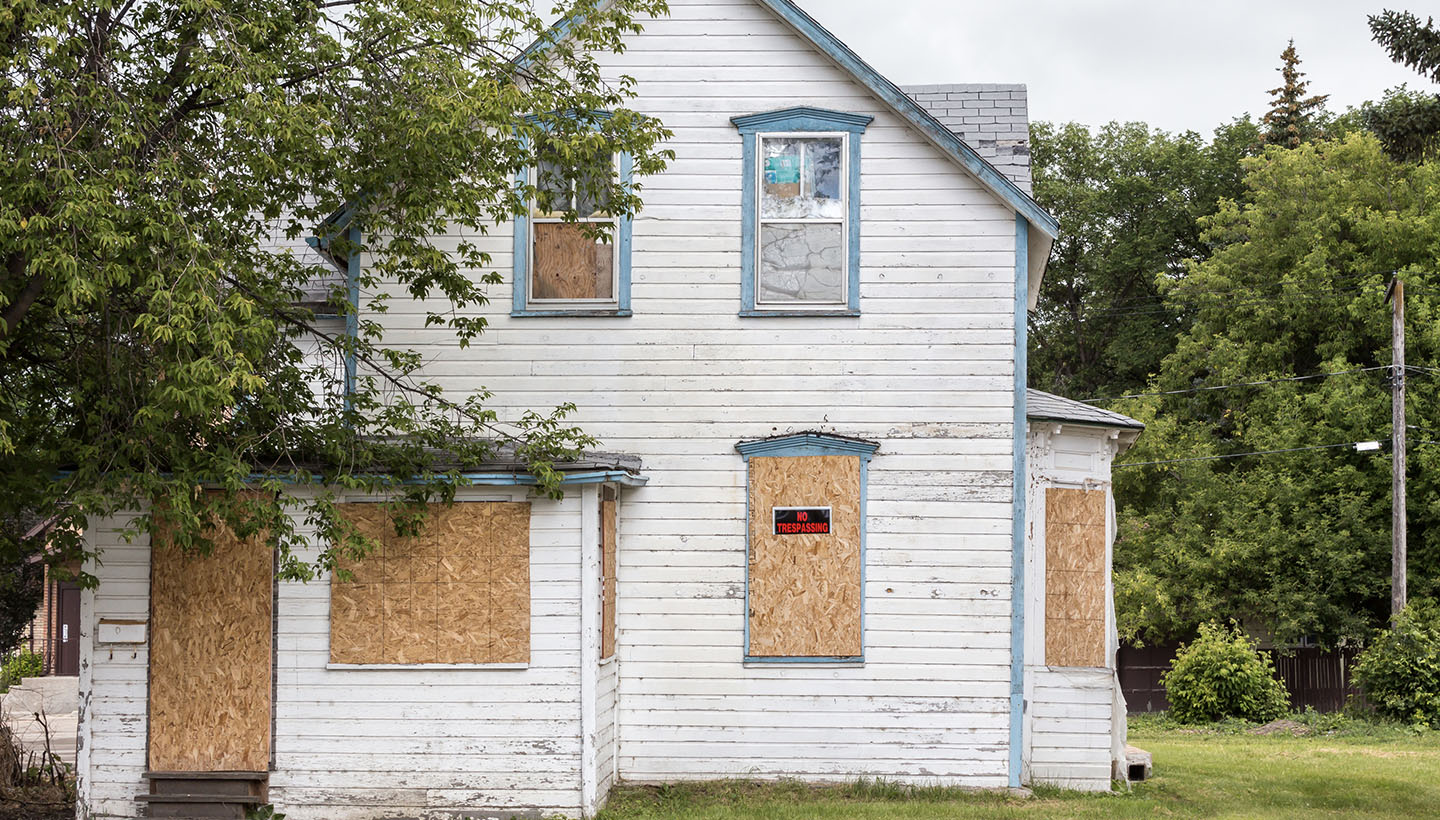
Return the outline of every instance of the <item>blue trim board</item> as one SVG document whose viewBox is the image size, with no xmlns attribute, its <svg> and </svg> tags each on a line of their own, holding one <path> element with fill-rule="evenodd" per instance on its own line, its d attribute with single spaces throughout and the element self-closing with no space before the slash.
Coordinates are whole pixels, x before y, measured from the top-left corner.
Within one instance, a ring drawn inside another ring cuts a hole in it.
<svg viewBox="0 0 1440 820">
<path fill-rule="evenodd" d="M 739 442 L 735 446 L 746 462 L 745 569 L 745 612 L 743 622 L 743 662 L 749 664 L 855 664 L 864 662 L 864 639 L 866 624 L 865 591 L 867 552 L 866 545 L 868 516 L 866 498 L 868 494 L 868 464 L 880 445 L 876 442 L 816 432 L 806 432 L 765 439 Z M 784 657 L 752 656 L 750 652 L 749 608 L 750 523 L 749 462 L 752 457 L 792 457 L 818 455 L 857 456 L 860 460 L 860 566 L 862 654 L 857 656 L 796 656 Z"/>
<path fill-rule="evenodd" d="M 1022 190 L 893 83 L 867 64 L 841 41 L 813 19 L 790 0 L 757 0 L 823 52 L 918 129 L 955 161 L 977 178 L 998 197 L 1035 227 L 1052 238 L 1058 238 L 1059 222 Z"/>
<path fill-rule="evenodd" d="M 345 316 L 345 332 L 350 341 L 351 349 L 347 351 L 345 363 L 345 406 L 348 411 L 351 405 L 351 397 L 355 392 L 358 368 L 357 357 L 354 346 L 358 341 L 358 316 L 360 305 L 359 282 L 361 263 L 361 244 L 363 236 L 360 228 L 352 223 L 349 228 L 348 237 L 351 247 L 347 260 L 346 284 L 347 290 L 347 299 L 350 307 Z"/>
<path fill-rule="evenodd" d="M 1011 654 L 1009 784 L 1013 789 L 1021 787 L 1023 759 L 1025 612 L 1025 539 L 1027 508 L 1026 483 L 1028 328 L 1028 242 L 1029 224 L 1024 215 L 1016 214 L 1014 341 L 1014 383 L 1011 607 Z"/>
<path fill-rule="evenodd" d="M 627 215 L 617 219 L 614 240 L 617 244 L 618 265 L 615 308 L 602 305 L 572 309 L 532 308 L 528 306 L 528 280 L 530 264 L 530 215 L 528 207 L 524 212 L 515 216 L 512 223 L 512 318 L 570 317 L 621 318 L 632 316 L 631 301 L 633 234 L 633 216 Z M 633 185 L 633 157 L 627 151 L 619 156 L 619 175 L 621 184 L 628 189 Z M 529 183 L 528 169 L 517 174 L 514 182 L 518 190 Z M 590 112 L 600 117 L 610 117 L 610 112 Z"/>
<path fill-rule="evenodd" d="M 730 118 L 741 135 L 743 172 L 742 191 L 741 317 L 852 317 L 860 315 L 860 182 L 861 136 L 873 120 L 873 116 L 803 106 Z M 757 189 L 758 135 L 767 132 L 844 132 L 849 134 L 847 164 L 847 298 L 845 307 L 831 310 L 777 309 L 758 308 L 756 302 L 757 238 L 759 193 Z"/>
</svg>

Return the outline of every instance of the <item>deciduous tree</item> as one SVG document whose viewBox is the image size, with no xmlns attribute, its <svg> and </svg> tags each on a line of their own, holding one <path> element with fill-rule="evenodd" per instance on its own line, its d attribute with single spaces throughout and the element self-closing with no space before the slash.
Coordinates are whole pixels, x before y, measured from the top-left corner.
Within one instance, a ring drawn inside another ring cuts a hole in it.
<svg viewBox="0 0 1440 820">
<path fill-rule="evenodd" d="M 213 513 L 243 534 L 264 529 L 280 548 L 282 575 L 302 578 L 333 564 L 334 548 L 313 564 L 296 559 L 300 522 L 318 526 L 322 542 L 364 548 L 333 512 L 336 488 L 395 489 L 410 503 L 446 498 L 459 478 L 454 465 L 488 457 L 504 442 L 532 467 L 544 490 L 558 491 L 554 464 L 590 442 L 565 421 L 566 407 L 502 419 L 484 405 L 485 393 L 451 398 L 422 376 L 419 354 L 386 343 L 386 291 L 413 300 L 425 326 L 449 329 L 449 343 L 465 344 L 486 327 L 477 310 L 501 279 L 475 239 L 523 207 L 530 192 L 513 182 L 542 149 L 578 168 L 626 150 L 640 178 L 664 167 L 663 126 L 625 109 L 633 81 L 602 75 L 592 54 L 617 49 L 645 17 L 665 12 L 664 0 L 567 0 L 559 5 L 572 21 L 560 38 L 526 0 L 15 0 L 0 10 L 0 392 L 0 518 L 19 511 L 57 516 L 58 559 L 77 556 L 86 522 L 121 509 L 165 508 L 179 546 L 204 550 Z M 306 236 L 328 239 L 327 254 L 341 262 L 363 254 L 357 306 L 342 281 L 320 308 L 305 305 L 305 291 L 337 274 L 302 253 Z M 640 197 L 611 171 L 600 193 L 616 212 L 632 212 Z M 339 332 L 316 318 L 324 312 L 345 315 L 356 332 Z M 348 386 L 341 363 L 349 358 L 358 374 Z M 303 498 L 294 517 L 285 510 L 286 497 Z"/>
<path fill-rule="evenodd" d="M 1330 643 L 1365 636 L 1388 619 L 1390 552 L 1390 459 L 1386 453 L 1357 452 L 1352 443 L 1390 438 L 1390 312 L 1384 297 L 1393 271 L 1407 282 L 1408 348 L 1411 426 L 1410 587 L 1416 597 L 1434 596 L 1440 579 L 1440 505 L 1435 468 L 1440 465 L 1440 391 L 1440 329 L 1436 263 L 1440 256 L 1440 167 L 1393 162 L 1373 136 L 1360 131 L 1339 141 L 1322 141 L 1245 160 L 1247 196 L 1226 202 L 1205 224 L 1203 240 L 1214 247 L 1213 254 L 1161 288 L 1174 303 L 1195 306 L 1192 321 L 1152 384 L 1154 396 L 1113 405 L 1150 425 L 1123 462 L 1163 462 L 1115 470 L 1121 529 L 1116 551 L 1116 594 L 1122 634 L 1131 639 L 1158 640 L 1183 636 L 1208 620 L 1234 618 L 1285 643 L 1307 635 Z"/>
</svg>

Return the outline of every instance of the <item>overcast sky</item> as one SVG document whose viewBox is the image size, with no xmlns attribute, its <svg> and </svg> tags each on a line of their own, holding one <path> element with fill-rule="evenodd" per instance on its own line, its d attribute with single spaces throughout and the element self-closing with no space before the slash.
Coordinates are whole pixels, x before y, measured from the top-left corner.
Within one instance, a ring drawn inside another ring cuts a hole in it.
<svg viewBox="0 0 1440 820">
<path fill-rule="evenodd" d="M 1269 108 L 1267 90 L 1279 85 L 1279 54 L 1293 37 L 1313 94 L 1328 94 L 1334 112 L 1381 96 L 1384 89 L 1408 82 L 1411 89 L 1440 90 L 1409 69 L 1392 64 L 1383 50 L 1370 40 L 1366 16 L 1387 7 L 1409 10 L 1421 16 L 1440 15 L 1440 0 L 1373 2 L 1369 0 L 925 0 L 799 0 L 803 7 L 879 71 L 900 84 L 959 82 L 1026 82 L 1032 120 L 1076 121 L 1095 126 L 1113 120 L 1139 120 L 1169 131 L 1192 129 L 1208 135 L 1216 125 L 1248 111 L 1257 118 Z"/>
</svg>

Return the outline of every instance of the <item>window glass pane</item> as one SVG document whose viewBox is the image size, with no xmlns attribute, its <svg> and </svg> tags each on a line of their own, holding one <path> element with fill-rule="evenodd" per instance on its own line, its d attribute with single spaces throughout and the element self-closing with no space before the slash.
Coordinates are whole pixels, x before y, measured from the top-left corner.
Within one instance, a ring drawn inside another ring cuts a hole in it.
<svg viewBox="0 0 1440 820">
<path fill-rule="evenodd" d="M 533 276 L 532 293 L 534 299 L 568 300 L 575 299 L 613 299 L 614 247 L 611 242 L 585 236 L 580 223 L 534 223 Z"/>
<path fill-rule="evenodd" d="M 560 163 L 549 160 L 542 160 L 537 167 L 535 184 L 537 191 L 536 213 L 557 214 L 570 207 L 572 184 L 567 177 L 566 170 Z"/>
<path fill-rule="evenodd" d="M 844 243 L 841 224 L 782 224 L 762 224 L 757 300 L 761 302 L 799 302 L 838 303 L 844 301 L 845 291 Z"/>
<path fill-rule="evenodd" d="M 843 140 L 837 136 L 816 138 L 762 138 L 763 169 L 761 207 L 761 218 L 808 218 L 841 219 L 844 213 L 841 180 L 841 159 Z"/>
</svg>

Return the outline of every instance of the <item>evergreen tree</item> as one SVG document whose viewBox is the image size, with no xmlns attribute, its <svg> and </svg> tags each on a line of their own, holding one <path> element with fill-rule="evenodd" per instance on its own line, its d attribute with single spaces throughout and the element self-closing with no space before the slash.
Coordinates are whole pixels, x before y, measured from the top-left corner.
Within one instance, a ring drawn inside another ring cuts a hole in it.
<svg viewBox="0 0 1440 820">
<path fill-rule="evenodd" d="M 1278 145 L 1292 149 L 1323 135 L 1324 104 L 1329 95 L 1305 96 L 1310 83 L 1302 78 L 1307 75 L 1299 69 L 1300 61 L 1292 39 L 1281 54 L 1282 64 L 1277 70 L 1281 72 L 1284 81 L 1282 85 L 1269 91 L 1272 96 L 1272 107 L 1263 117 L 1262 122 L 1266 129 L 1262 135 L 1262 142 L 1267 145 Z"/>
<path fill-rule="evenodd" d="M 1402 87 L 1388 92 L 1382 103 L 1366 105 L 1361 112 L 1364 125 L 1375 134 L 1392 158 L 1403 161 L 1417 161 L 1440 153 L 1440 94 L 1408 91 Z M 1386 11 L 1368 18 L 1373 39 L 1387 50 L 1393 61 L 1411 68 L 1429 81 L 1440 82 L 1440 31 L 1429 17 L 1423 25 L 1411 12 Z"/>
</svg>

